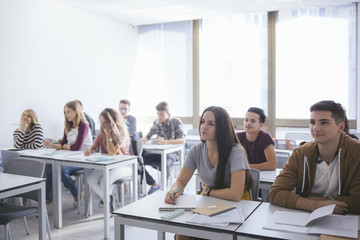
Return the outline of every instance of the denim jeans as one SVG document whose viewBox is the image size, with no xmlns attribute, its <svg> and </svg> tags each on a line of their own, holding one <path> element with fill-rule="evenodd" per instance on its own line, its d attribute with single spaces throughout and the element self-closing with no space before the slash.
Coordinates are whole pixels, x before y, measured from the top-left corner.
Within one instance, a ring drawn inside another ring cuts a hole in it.
<svg viewBox="0 0 360 240">
<path fill-rule="evenodd" d="M 143 156 L 144 160 L 144 164 L 152 166 L 154 168 L 158 168 L 161 172 L 161 156 L 160 154 L 144 153 Z M 167 178 L 169 178 L 171 169 L 171 167 L 176 160 L 177 159 L 177 155 L 174 153 L 171 153 L 167 154 Z M 155 181 L 150 174 L 146 171 L 145 170 L 145 175 L 147 184 L 151 185 L 155 183 Z"/>
<path fill-rule="evenodd" d="M 76 197 L 78 194 L 78 190 L 73 180 L 70 175 L 71 174 L 76 171 L 81 170 L 83 170 L 83 168 L 66 166 L 62 166 L 61 171 L 61 179 L 65 187 L 68 188 L 73 196 L 74 197 Z"/>
</svg>

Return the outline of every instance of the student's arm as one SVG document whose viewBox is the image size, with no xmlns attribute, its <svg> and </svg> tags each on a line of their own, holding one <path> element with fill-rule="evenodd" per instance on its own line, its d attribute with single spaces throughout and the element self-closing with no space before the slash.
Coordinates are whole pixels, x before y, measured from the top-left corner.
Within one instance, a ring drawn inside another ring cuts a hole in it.
<svg viewBox="0 0 360 240">
<path fill-rule="evenodd" d="M 172 186 L 169 192 L 167 193 L 165 197 L 165 201 L 166 203 L 175 204 L 176 200 L 177 197 L 181 195 L 184 191 L 184 189 L 191 178 L 193 176 L 194 170 L 191 169 L 184 166 L 181 170 L 181 171 L 178 177 L 175 182 Z M 177 192 L 175 196 L 174 197 L 174 192 L 181 187 L 181 189 Z"/>
<path fill-rule="evenodd" d="M 87 156 L 88 156 L 93 153 L 97 150 L 100 144 L 101 140 L 100 138 L 102 137 L 102 132 L 100 132 L 97 136 L 93 144 L 88 150 L 84 150 L 84 155 Z"/>
<path fill-rule="evenodd" d="M 271 144 L 269 146 L 264 149 L 265 159 L 266 157 L 266 162 L 261 163 L 257 164 L 249 164 L 251 168 L 257 169 L 261 171 L 270 170 L 275 170 L 277 166 L 277 160 L 275 152 L 274 146 L 275 145 Z"/>
<path fill-rule="evenodd" d="M 209 196 L 215 197 L 223 199 L 237 202 L 241 200 L 243 194 L 245 183 L 245 170 L 240 170 L 233 172 L 231 175 L 231 183 L 230 188 L 218 189 L 212 189 L 210 192 Z"/>
<path fill-rule="evenodd" d="M 114 146 L 114 145 L 113 141 L 110 141 L 111 137 L 110 133 L 109 131 L 105 131 L 106 141 L 106 146 L 108 154 L 108 155 L 112 156 L 119 152 L 120 148 L 118 144 L 118 146 Z"/>
<path fill-rule="evenodd" d="M 342 214 L 344 213 L 342 208 L 340 207 L 345 207 L 349 206 L 344 202 L 336 201 L 329 200 L 325 198 L 315 198 L 311 197 L 307 198 L 299 197 L 296 202 L 296 208 L 299 209 L 312 212 L 318 208 L 329 205 L 334 204 L 336 204 L 335 208 L 333 212 L 335 214 Z"/>
</svg>

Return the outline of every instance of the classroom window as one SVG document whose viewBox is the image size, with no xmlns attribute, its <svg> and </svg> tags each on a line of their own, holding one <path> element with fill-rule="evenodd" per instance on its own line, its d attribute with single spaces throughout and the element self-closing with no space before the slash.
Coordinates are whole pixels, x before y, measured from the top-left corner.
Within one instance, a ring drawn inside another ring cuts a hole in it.
<svg viewBox="0 0 360 240">
<path fill-rule="evenodd" d="M 267 67 L 268 63 L 267 50 L 267 13 L 257 13 L 255 14 L 243 14 L 230 17 L 225 17 L 202 19 L 201 23 L 200 42 L 200 78 L 199 83 L 200 91 L 199 95 L 200 101 L 200 113 L 207 107 L 213 105 L 224 107 L 229 113 L 231 117 L 235 118 L 244 117 L 247 109 L 252 106 L 262 107 L 267 112 L 267 101 L 268 97 L 267 84 Z"/>
<path fill-rule="evenodd" d="M 167 23 L 148 25 L 138 27 L 138 45 L 137 58 L 133 81 L 130 89 L 132 98 L 137 106 L 142 106 L 133 114 L 140 117 L 145 116 L 152 116 L 156 115 L 155 107 L 159 102 L 164 101 L 168 102 L 172 116 L 179 116 L 183 117 L 192 116 L 193 97 L 192 70 L 192 21 Z"/>
<path fill-rule="evenodd" d="M 333 100 L 341 103 L 345 106 L 349 119 L 356 119 L 356 4 L 347 4 L 315 8 L 308 8 L 299 10 L 279 11 L 278 14 L 276 30 L 276 118 L 301 119 L 307 119 L 309 116 L 309 107 L 316 102 L 323 100 Z"/>
</svg>

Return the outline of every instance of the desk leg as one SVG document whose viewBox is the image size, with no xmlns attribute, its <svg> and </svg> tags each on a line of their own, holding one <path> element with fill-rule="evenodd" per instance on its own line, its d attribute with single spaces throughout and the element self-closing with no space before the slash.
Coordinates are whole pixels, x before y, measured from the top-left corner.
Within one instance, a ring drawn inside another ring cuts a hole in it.
<svg viewBox="0 0 360 240">
<path fill-rule="evenodd" d="M 46 221 L 47 213 L 45 201 L 45 181 L 44 181 L 40 183 L 41 185 L 41 187 L 38 191 L 38 199 L 39 217 L 38 223 L 39 225 L 39 239 L 44 240 L 42 239 L 46 240 Z"/>
<path fill-rule="evenodd" d="M 133 195 L 132 199 L 134 201 L 132 202 L 137 201 L 138 197 L 138 171 L 137 158 L 135 162 L 134 160 L 134 164 L 132 164 L 132 168 L 133 184 Z"/>
<path fill-rule="evenodd" d="M 110 210 L 109 203 L 110 205 L 109 198 L 110 194 L 109 187 L 110 189 L 109 182 L 109 168 L 106 166 L 105 166 L 103 171 L 103 175 L 105 182 L 105 186 L 103 200 L 105 206 L 104 207 L 104 239 L 109 239 L 109 232 L 110 230 L 109 223 L 110 213 L 109 215 Z"/>
<path fill-rule="evenodd" d="M 54 211 L 54 224 L 56 228 L 62 228 L 62 204 L 61 179 L 61 165 L 54 161 L 53 166 L 52 164 L 53 184 L 53 191 Z"/>
<path fill-rule="evenodd" d="M 124 240 L 125 238 L 125 227 L 124 225 L 120 223 L 119 218 L 115 216 L 114 225 L 115 236 L 115 240 Z"/>
<path fill-rule="evenodd" d="M 165 232 L 159 231 L 158 232 L 158 240 L 165 240 Z"/>
<path fill-rule="evenodd" d="M 87 178 L 91 170 L 87 169 L 85 169 L 84 179 L 85 185 L 85 216 L 88 217 L 92 215 L 92 196 L 90 187 L 87 183 Z"/>
<path fill-rule="evenodd" d="M 166 190 L 167 188 L 167 165 L 166 156 L 166 152 L 162 152 L 161 157 L 161 175 L 162 189 L 160 190 Z"/>
</svg>

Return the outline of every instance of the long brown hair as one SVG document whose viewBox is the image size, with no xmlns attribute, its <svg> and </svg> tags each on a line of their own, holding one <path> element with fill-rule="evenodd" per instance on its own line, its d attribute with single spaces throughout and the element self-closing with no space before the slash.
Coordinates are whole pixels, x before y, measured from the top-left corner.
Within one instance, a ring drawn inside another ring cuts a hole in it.
<svg viewBox="0 0 360 240">
<path fill-rule="evenodd" d="M 74 100 L 76 101 L 71 101 L 67 103 L 64 107 L 65 126 L 65 130 L 66 134 L 72 129 L 70 128 L 76 128 L 81 123 L 79 122 L 84 122 L 88 123 L 83 113 L 81 106 L 78 101 Z M 67 107 L 71 109 L 76 112 L 76 117 L 74 120 L 74 124 L 73 121 L 68 121 L 65 114 L 65 107 Z"/>
<path fill-rule="evenodd" d="M 118 147 L 128 146 L 130 142 L 130 138 L 125 121 L 122 115 L 118 114 L 118 112 L 114 109 L 110 108 L 106 108 L 101 112 L 100 116 L 102 116 L 107 124 L 110 126 L 110 131 L 111 137 L 113 141 L 114 146 L 120 146 Z M 111 126 L 111 121 L 109 118 L 108 114 L 109 114 L 111 118 L 115 125 L 116 126 Z M 100 131 L 103 131 L 102 127 Z"/>
<path fill-rule="evenodd" d="M 219 160 L 217 166 L 216 179 L 215 177 L 214 188 L 219 189 L 224 188 L 224 180 L 226 165 L 233 147 L 236 145 L 241 145 L 235 133 L 234 127 L 231 119 L 228 113 L 224 108 L 216 106 L 211 106 L 206 108 L 202 114 L 200 119 L 199 130 L 200 133 L 201 123 L 202 119 L 205 112 L 210 111 L 215 114 L 216 130 L 216 135 L 218 151 L 218 156 Z M 251 174 L 249 179 L 248 175 L 251 173 L 248 171 L 246 171 L 246 189 L 251 188 L 252 183 L 251 178 Z M 244 150 L 245 154 L 247 152 Z M 251 183 L 248 182 L 251 181 Z"/>
</svg>

